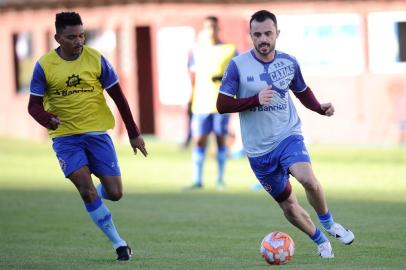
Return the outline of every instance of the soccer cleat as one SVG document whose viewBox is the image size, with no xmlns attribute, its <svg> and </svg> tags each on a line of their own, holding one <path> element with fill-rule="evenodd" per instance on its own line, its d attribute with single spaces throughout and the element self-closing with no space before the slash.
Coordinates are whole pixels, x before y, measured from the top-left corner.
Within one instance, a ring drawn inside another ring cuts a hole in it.
<svg viewBox="0 0 406 270">
<path fill-rule="evenodd" d="M 349 230 L 345 228 L 341 225 L 337 223 L 334 223 L 331 227 L 331 228 L 327 230 L 328 234 L 329 234 L 341 242 L 346 245 L 350 245 L 354 240 L 354 234 Z"/>
<path fill-rule="evenodd" d="M 327 241 L 319 245 L 318 246 L 318 255 L 323 258 L 325 259 L 329 259 L 334 258 L 334 254 L 330 243 L 331 242 Z"/>
<path fill-rule="evenodd" d="M 216 187 L 217 191 L 225 191 L 226 187 L 226 185 L 222 182 L 218 183 L 217 182 Z"/>
<path fill-rule="evenodd" d="M 116 249 L 117 257 L 117 261 L 126 261 L 130 260 L 133 254 L 133 253 L 132 249 L 128 246 L 121 246 Z"/>
<path fill-rule="evenodd" d="M 190 191 L 201 190 L 203 188 L 202 184 L 193 184 L 193 185 L 183 188 L 183 191 Z"/>
</svg>

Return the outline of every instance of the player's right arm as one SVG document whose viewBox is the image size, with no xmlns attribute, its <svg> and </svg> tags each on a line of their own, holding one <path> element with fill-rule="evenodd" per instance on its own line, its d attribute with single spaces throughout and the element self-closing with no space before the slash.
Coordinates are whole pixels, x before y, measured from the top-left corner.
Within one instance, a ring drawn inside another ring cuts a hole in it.
<svg viewBox="0 0 406 270">
<path fill-rule="evenodd" d="M 244 98 L 234 98 L 239 88 L 239 74 L 235 62 L 231 60 L 223 77 L 222 84 L 220 88 L 220 92 L 217 99 L 216 106 L 219 113 L 227 113 L 240 112 L 257 106 L 264 105 L 268 105 L 271 101 L 274 91 L 272 91 L 271 86 L 269 86 L 262 90 L 256 95 L 250 97 Z"/>
<path fill-rule="evenodd" d="M 56 130 L 60 123 L 59 117 L 55 115 L 46 111 L 45 110 L 43 104 L 43 97 L 45 93 L 46 89 L 46 81 L 44 72 L 42 68 L 38 62 L 37 62 L 34 69 L 32 79 L 30 85 L 30 97 L 28 105 L 28 112 L 37 122 L 43 126 L 48 129 Z"/>
</svg>

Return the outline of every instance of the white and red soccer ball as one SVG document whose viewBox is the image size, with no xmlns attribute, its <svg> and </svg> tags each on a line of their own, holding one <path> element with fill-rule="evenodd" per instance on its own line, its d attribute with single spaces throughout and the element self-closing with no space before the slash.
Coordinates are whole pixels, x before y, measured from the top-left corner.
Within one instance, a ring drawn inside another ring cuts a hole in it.
<svg viewBox="0 0 406 270">
<path fill-rule="evenodd" d="M 264 260 L 268 263 L 272 265 L 276 265 L 283 264 L 291 260 L 292 260 L 294 254 L 295 246 L 293 239 L 286 233 L 282 232 L 272 232 L 265 236 L 261 243 L 260 247 L 260 251 Z"/>
</svg>

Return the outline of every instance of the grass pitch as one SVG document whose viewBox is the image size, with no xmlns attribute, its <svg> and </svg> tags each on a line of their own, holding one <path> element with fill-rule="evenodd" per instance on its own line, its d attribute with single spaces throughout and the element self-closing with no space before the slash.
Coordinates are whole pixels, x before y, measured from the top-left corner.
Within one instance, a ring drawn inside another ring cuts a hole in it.
<svg viewBox="0 0 406 270">
<path fill-rule="evenodd" d="M 345 246 L 331 239 L 336 257 L 332 260 L 323 260 L 315 255 L 316 248 L 310 240 L 285 220 L 276 203 L 263 191 L 250 191 L 249 186 L 256 182 L 246 159 L 229 161 L 226 174 L 227 189 L 221 193 L 215 190 L 216 166 L 214 160 L 214 151 L 210 151 L 205 168 L 205 190 L 196 192 L 182 192 L 181 188 L 191 183 L 190 150 L 182 151 L 177 145 L 161 142 L 150 138 L 146 141 L 150 157 L 134 156 L 129 145 L 116 143 L 123 178 L 125 195 L 121 201 L 116 203 L 107 202 L 120 233 L 134 249 L 135 255 L 132 261 L 123 263 L 115 262 L 115 255 L 109 243 L 90 220 L 76 191 L 71 183 L 63 177 L 49 142 L 39 143 L 2 139 L 0 141 L 0 269 L 84 269 L 177 269 L 265 269 L 269 267 L 288 269 L 404 269 L 404 262 L 406 231 L 406 148 L 391 148 L 309 147 L 315 171 L 325 190 L 330 208 L 336 220 L 351 228 L 357 237 L 352 246 Z M 296 248 L 294 260 L 283 266 L 267 266 L 260 256 L 259 243 L 266 234 L 276 230 L 287 232 L 295 240 Z M 316 222 L 316 216 L 307 203 L 301 186 L 292 180 L 294 189 L 303 205 Z"/>
</svg>

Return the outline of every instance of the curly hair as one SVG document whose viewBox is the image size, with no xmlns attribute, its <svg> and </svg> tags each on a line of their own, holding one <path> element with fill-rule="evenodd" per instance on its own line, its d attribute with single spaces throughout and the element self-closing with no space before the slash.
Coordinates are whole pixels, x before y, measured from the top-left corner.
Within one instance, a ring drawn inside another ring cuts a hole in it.
<svg viewBox="0 0 406 270">
<path fill-rule="evenodd" d="M 62 12 L 56 14 L 55 24 L 56 32 L 59 33 L 67 26 L 70 26 L 83 25 L 81 18 L 79 14 L 75 12 Z"/>
</svg>

